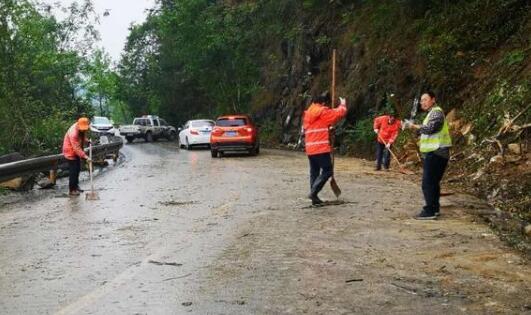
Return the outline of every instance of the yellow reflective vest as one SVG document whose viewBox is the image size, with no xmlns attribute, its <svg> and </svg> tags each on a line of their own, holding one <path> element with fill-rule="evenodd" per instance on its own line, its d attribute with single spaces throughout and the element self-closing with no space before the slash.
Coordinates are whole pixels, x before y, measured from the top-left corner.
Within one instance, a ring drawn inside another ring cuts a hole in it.
<svg viewBox="0 0 531 315">
<path fill-rule="evenodd" d="M 449 131 L 448 123 L 445 116 L 442 129 L 438 132 L 430 135 L 422 134 L 420 140 L 420 145 L 419 143 L 421 153 L 427 153 L 435 151 L 440 148 L 451 147 L 452 145 L 451 139 Z M 431 110 L 426 117 L 423 122 L 424 126 L 428 123 L 430 116 L 431 112 L 437 111 L 444 112 L 441 108 L 435 105 Z"/>
</svg>

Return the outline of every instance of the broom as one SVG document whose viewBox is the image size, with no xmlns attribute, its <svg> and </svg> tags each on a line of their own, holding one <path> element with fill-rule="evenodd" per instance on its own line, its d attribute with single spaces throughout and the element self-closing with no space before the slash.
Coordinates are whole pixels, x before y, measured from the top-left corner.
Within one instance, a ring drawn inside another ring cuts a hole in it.
<svg viewBox="0 0 531 315">
<path fill-rule="evenodd" d="M 91 191 L 87 193 L 86 194 L 86 200 L 99 200 L 99 197 L 97 193 L 94 189 L 93 176 L 93 170 L 92 151 L 92 141 L 90 141 L 89 144 L 89 173 L 91 185 Z"/>
<path fill-rule="evenodd" d="M 408 175 L 412 175 L 415 173 L 411 171 L 406 169 L 400 162 L 397 157 L 391 149 L 390 146 L 388 149 L 386 146 L 386 148 L 399 166 L 399 172 Z M 387 145 L 387 144 L 380 136 L 380 134 L 378 134 L 378 139 L 382 141 L 385 144 L 383 145 Z"/>
</svg>

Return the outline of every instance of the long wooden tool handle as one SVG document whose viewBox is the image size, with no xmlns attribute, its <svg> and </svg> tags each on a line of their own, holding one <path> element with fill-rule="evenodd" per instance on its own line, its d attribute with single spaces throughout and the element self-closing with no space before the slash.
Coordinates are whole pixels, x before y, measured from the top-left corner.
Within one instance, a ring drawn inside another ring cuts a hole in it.
<svg viewBox="0 0 531 315">
<path fill-rule="evenodd" d="M 89 167 L 89 171 L 91 186 L 91 191 L 94 192 L 93 174 L 93 169 L 92 152 L 92 140 L 89 145 L 89 160 L 90 158 Z"/>
<path fill-rule="evenodd" d="M 333 49 L 332 56 L 332 74 L 331 95 L 331 108 L 334 108 L 335 101 L 335 97 L 336 77 L 336 49 Z M 334 165 L 335 159 L 334 155 L 335 137 L 335 133 L 334 131 L 330 138 L 331 146 L 332 146 L 331 150 L 332 156 L 332 165 Z"/>
<path fill-rule="evenodd" d="M 331 98 L 331 108 L 334 108 L 335 100 L 336 75 L 336 51 L 334 48 L 332 55 L 332 75 Z M 337 183 L 333 174 L 330 183 L 331 187 L 337 199 L 341 194 L 341 190 L 337 184 Z M 331 156 L 332 168 L 334 168 L 335 161 L 334 155 L 335 137 L 335 133 L 331 133 Z"/>
<path fill-rule="evenodd" d="M 336 49 L 334 49 L 332 53 L 332 77 L 331 96 L 331 107 L 333 108 L 335 107 L 335 103 L 336 75 Z"/>
<path fill-rule="evenodd" d="M 386 148 L 390 153 L 395 160 L 399 166 L 401 169 L 402 167 L 402 165 L 398 158 L 391 149 L 390 147 L 388 148 Z M 379 139 L 384 142 L 384 145 L 388 145 L 387 144 L 384 139 L 383 140 L 378 132 L 377 136 L 378 134 L 378 139 Z"/>
</svg>

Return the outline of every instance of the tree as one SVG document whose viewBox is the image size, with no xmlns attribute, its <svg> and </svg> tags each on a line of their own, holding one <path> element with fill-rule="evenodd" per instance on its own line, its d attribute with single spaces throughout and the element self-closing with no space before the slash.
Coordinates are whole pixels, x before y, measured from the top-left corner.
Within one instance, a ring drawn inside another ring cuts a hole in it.
<svg viewBox="0 0 531 315">
<path fill-rule="evenodd" d="M 92 58 L 88 61 L 85 69 L 87 77 L 83 85 L 86 92 L 85 96 L 88 102 L 92 104 L 96 103 L 99 110 L 99 116 L 109 116 L 112 110 L 108 107 L 112 99 L 116 95 L 117 78 L 116 74 L 111 69 L 111 58 L 102 50 L 98 49 L 93 53 Z"/>
<path fill-rule="evenodd" d="M 75 11 L 68 17 L 72 25 L 67 29 L 45 10 L 40 9 L 27 0 L 4 0 L 0 6 L 0 125 L 0 154 L 7 152 L 18 151 L 24 154 L 34 154 L 44 152 L 57 152 L 61 145 L 62 136 L 67 127 L 82 113 L 90 114 L 91 108 L 77 93 L 80 84 L 83 57 L 78 51 L 71 49 L 67 43 L 71 38 L 68 33 L 79 29 L 84 23 L 80 21 L 90 14 L 90 7 Z"/>
</svg>

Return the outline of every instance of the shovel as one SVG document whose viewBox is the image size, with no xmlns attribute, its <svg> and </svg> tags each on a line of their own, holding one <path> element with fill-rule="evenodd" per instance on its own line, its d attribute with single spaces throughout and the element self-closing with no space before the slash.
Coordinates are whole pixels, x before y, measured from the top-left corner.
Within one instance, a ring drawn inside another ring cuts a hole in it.
<svg viewBox="0 0 531 315">
<path fill-rule="evenodd" d="M 331 107 L 334 108 L 335 96 L 336 74 L 336 51 L 334 48 L 332 56 L 332 76 Z M 339 198 L 342 192 L 335 179 L 335 175 L 332 175 L 330 183 L 331 188 L 336 198 Z M 335 134 L 331 132 L 331 146 L 332 144 L 331 150 L 332 166 L 332 170 L 334 167 L 334 146 Z"/>
<path fill-rule="evenodd" d="M 395 160 L 399 167 L 399 172 L 403 174 L 409 175 L 413 175 L 415 173 L 411 171 L 406 169 L 400 162 L 397 157 L 391 149 L 390 146 L 388 149 L 386 146 L 386 148 L 390 153 L 394 160 Z M 380 139 L 387 147 L 387 143 L 381 138 L 379 134 L 378 135 L 378 139 Z"/>
<path fill-rule="evenodd" d="M 336 181 L 334 176 L 333 175 L 330 182 L 331 188 L 333 192 L 337 199 L 338 198 L 339 198 L 342 192 Z M 332 165 L 333 167 L 333 162 L 334 158 L 332 154 Z"/>
<path fill-rule="evenodd" d="M 91 187 L 91 191 L 87 193 L 86 194 L 86 200 L 99 200 L 99 197 L 97 193 L 94 189 L 93 176 L 93 170 L 92 151 L 92 141 L 90 141 L 89 146 L 89 172 Z"/>
</svg>

